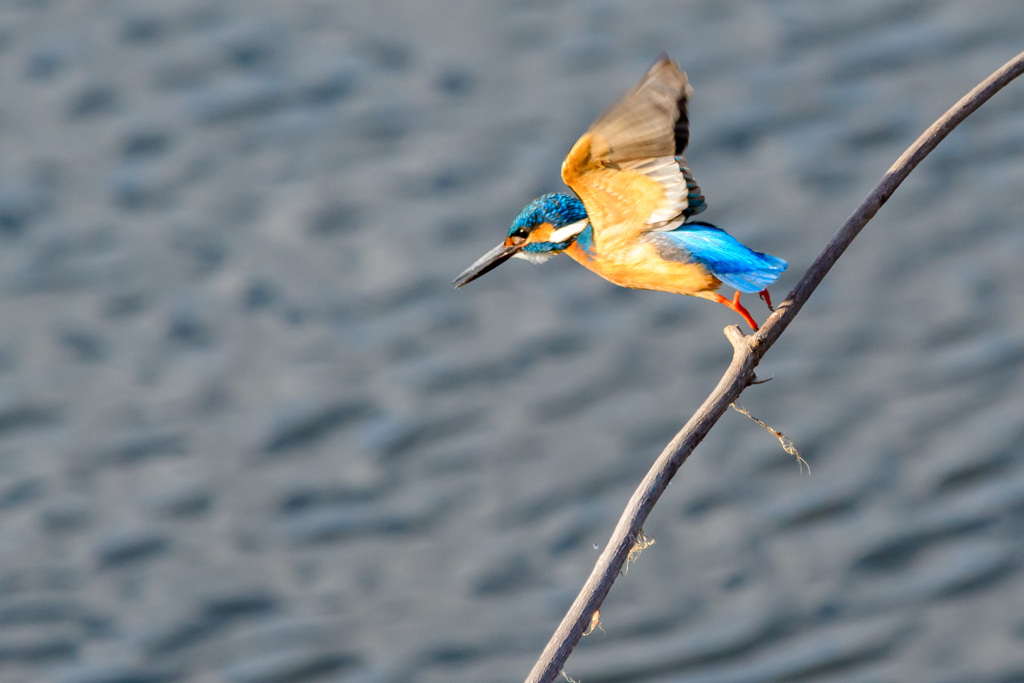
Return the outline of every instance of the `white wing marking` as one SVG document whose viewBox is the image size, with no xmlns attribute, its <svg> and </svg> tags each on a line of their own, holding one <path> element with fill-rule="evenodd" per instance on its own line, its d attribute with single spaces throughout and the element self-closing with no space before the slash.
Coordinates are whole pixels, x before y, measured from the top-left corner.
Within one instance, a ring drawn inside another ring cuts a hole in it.
<svg viewBox="0 0 1024 683">
<path fill-rule="evenodd" d="M 691 190 L 685 173 L 682 158 L 674 155 L 620 163 L 620 168 L 635 170 L 659 184 L 664 192 L 665 197 L 661 205 L 651 213 L 646 222 L 653 230 L 666 231 L 675 229 L 685 221 L 688 215 L 698 213 L 704 208 L 702 199 L 691 207 L 690 196 Z"/>
</svg>

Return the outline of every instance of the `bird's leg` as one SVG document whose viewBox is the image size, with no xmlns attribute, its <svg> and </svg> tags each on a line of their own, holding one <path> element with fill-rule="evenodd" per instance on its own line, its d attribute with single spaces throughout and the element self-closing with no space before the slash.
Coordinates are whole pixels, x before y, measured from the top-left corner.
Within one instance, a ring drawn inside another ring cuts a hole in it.
<svg viewBox="0 0 1024 683">
<path fill-rule="evenodd" d="M 772 304 L 770 295 L 767 288 L 759 292 L 759 297 L 764 301 L 769 309 L 774 312 L 774 308 Z"/>
<path fill-rule="evenodd" d="M 739 299 L 741 292 L 737 290 L 732 300 L 730 300 L 716 293 L 713 294 L 713 300 L 724 305 L 728 308 L 734 311 L 743 317 L 746 322 L 751 326 L 754 331 L 758 331 L 758 326 L 750 314 L 742 304 L 740 304 Z"/>
</svg>

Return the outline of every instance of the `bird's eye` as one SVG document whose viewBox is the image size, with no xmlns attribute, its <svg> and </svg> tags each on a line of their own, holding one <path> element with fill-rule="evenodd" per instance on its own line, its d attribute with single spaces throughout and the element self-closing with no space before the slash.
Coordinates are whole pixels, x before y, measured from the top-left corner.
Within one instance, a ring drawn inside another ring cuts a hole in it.
<svg viewBox="0 0 1024 683">
<path fill-rule="evenodd" d="M 514 245 L 519 245 L 526 241 L 529 234 L 525 228 L 519 228 L 509 234 L 510 239 Z"/>
</svg>

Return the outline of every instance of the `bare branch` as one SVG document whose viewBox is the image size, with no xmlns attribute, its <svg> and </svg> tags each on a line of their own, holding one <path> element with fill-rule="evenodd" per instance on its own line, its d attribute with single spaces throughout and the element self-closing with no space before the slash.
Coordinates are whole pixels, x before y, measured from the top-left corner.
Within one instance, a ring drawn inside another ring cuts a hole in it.
<svg viewBox="0 0 1024 683">
<path fill-rule="evenodd" d="M 603 552 L 579 594 L 527 678 L 527 683 L 549 683 L 555 679 L 614 582 L 634 545 L 651 510 L 678 469 L 731 404 L 754 379 L 754 367 L 790 323 L 827 273 L 861 230 L 916 166 L 963 120 L 1012 80 L 1024 72 L 1024 52 L 1011 60 L 968 93 L 920 136 L 900 157 L 828 244 L 787 297 L 756 333 L 745 337 L 737 326 L 726 327 L 725 333 L 734 349 L 733 359 L 717 386 L 683 428 L 664 449 L 631 498 Z"/>
</svg>

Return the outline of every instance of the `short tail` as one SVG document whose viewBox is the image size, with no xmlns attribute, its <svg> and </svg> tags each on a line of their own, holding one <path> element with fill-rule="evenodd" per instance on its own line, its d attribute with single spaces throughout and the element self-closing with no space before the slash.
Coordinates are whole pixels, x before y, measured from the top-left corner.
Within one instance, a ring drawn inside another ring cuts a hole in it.
<svg viewBox="0 0 1024 683">
<path fill-rule="evenodd" d="M 722 282 L 742 292 L 760 292 L 777 280 L 787 267 L 786 261 L 770 255 L 752 250 L 721 229 L 704 222 L 686 223 L 673 231 L 645 233 L 647 238 L 655 242 L 663 258 L 683 260 L 700 263 Z"/>
<path fill-rule="evenodd" d="M 751 251 L 751 255 L 755 258 L 751 258 L 744 263 L 745 269 L 741 272 L 714 272 L 715 276 L 725 284 L 740 291 L 749 293 L 760 292 L 775 282 L 788 267 L 788 263 L 784 260 L 764 253 Z"/>
</svg>

